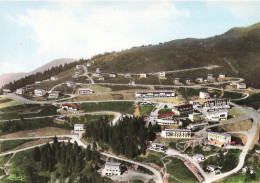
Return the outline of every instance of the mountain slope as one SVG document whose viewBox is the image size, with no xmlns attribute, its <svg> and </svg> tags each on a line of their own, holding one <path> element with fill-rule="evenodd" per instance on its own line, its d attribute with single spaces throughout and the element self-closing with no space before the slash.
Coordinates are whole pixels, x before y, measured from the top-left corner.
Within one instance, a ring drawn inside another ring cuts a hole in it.
<svg viewBox="0 0 260 183">
<path fill-rule="evenodd" d="M 251 86 L 260 88 L 260 75 L 258 71 L 260 70 L 260 23 L 258 23 L 248 27 L 238 28 L 234 28 L 221 35 L 216 36 L 204 39 L 197 39 L 187 38 L 189 39 L 176 40 L 157 45 L 134 48 L 116 53 L 107 54 L 103 56 L 101 55 L 93 59 L 94 63 L 92 69 L 96 67 L 102 67 L 105 72 L 131 72 L 135 73 L 173 70 L 179 69 L 190 68 L 208 65 L 218 65 L 222 66 L 222 72 L 234 76 L 240 76 L 245 78 Z M 234 72 L 224 59 L 228 60 L 238 73 Z"/>
<path fill-rule="evenodd" d="M 42 72 L 46 70 L 50 69 L 57 66 L 62 65 L 73 62 L 77 61 L 76 59 L 66 58 L 60 58 L 62 59 L 57 59 L 50 62 L 36 69 L 35 70 L 28 73 L 12 73 L 4 74 L 0 76 L 0 87 L 1 87 L 6 84 L 13 81 L 18 80 L 24 77 L 38 72 Z"/>
</svg>

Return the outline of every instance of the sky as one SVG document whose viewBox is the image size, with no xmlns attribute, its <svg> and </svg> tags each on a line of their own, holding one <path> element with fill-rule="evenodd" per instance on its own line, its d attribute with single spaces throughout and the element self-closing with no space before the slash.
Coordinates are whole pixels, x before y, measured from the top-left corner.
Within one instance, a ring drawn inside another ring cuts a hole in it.
<svg viewBox="0 0 260 183">
<path fill-rule="evenodd" d="M 90 58 L 95 55 L 101 53 L 114 51 L 118 51 L 136 46 L 152 44 L 190 37 L 197 38 L 204 38 L 221 34 L 234 27 L 239 27 L 248 26 L 255 23 L 260 22 L 260 1 L 179 1 L 168 1 L 166 0 L 156 1 L 70 1 L 0 1 L 0 75 L 5 73 L 24 72 L 29 72 L 55 59 L 62 58 Z"/>
</svg>

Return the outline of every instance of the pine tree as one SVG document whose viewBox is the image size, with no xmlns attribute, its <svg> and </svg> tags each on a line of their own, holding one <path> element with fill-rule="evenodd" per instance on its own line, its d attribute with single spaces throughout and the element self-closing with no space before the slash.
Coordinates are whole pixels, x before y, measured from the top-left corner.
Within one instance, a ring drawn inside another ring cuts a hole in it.
<svg viewBox="0 0 260 183">
<path fill-rule="evenodd" d="M 38 161 L 37 162 L 41 161 L 41 152 L 39 147 L 35 147 L 33 151 L 33 157 L 34 161 Z"/>
</svg>

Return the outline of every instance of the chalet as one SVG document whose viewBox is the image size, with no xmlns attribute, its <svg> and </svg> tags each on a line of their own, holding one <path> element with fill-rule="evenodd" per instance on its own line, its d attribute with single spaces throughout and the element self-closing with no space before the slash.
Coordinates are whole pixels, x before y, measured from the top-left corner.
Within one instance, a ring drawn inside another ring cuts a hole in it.
<svg viewBox="0 0 260 183">
<path fill-rule="evenodd" d="M 165 138 L 191 138 L 191 130 L 183 129 L 166 129 L 161 132 L 161 136 Z"/>
<path fill-rule="evenodd" d="M 159 114 L 157 117 L 159 119 L 169 120 L 173 119 L 173 117 L 175 113 L 174 112 L 170 112 L 170 113 Z"/>
<path fill-rule="evenodd" d="M 131 73 L 127 73 L 123 76 L 126 78 L 131 78 Z"/>
<path fill-rule="evenodd" d="M 80 131 L 84 131 L 84 124 L 74 124 L 74 131 L 78 131 L 76 132 Z"/>
<path fill-rule="evenodd" d="M 76 69 L 78 70 L 78 69 L 82 68 L 82 65 L 76 65 Z"/>
<path fill-rule="evenodd" d="M 88 62 L 86 65 L 88 67 L 92 66 L 90 65 L 92 64 Z"/>
<path fill-rule="evenodd" d="M 230 99 L 224 98 L 214 98 L 216 99 L 212 99 L 200 100 L 199 101 L 201 105 L 202 109 L 203 110 L 207 112 L 209 111 L 210 112 L 218 110 L 225 110 L 230 108 Z"/>
<path fill-rule="evenodd" d="M 211 172 L 215 172 L 219 170 L 219 167 L 218 167 L 214 165 L 208 165 L 206 169 Z"/>
<path fill-rule="evenodd" d="M 21 95 L 23 95 L 25 92 L 26 91 L 25 88 L 18 88 L 20 89 L 16 89 L 16 94 Z"/>
<path fill-rule="evenodd" d="M 193 105 L 191 104 L 181 104 L 183 105 L 178 105 L 173 107 L 173 111 L 177 114 L 179 115 L 180 114 L 188 112 L 192 112 L 193 110 Z"/>
<path fill-rule="evenodd" d="M 104 81 L 106 79 L 103 77 L 99 77 L 98 80 L 100 81 Z"/>
<path fill-rule="evenodd" d="M 135 98 L 138 99 L 156 98 L 162 98 L 175 97 L 175 91 L 173 90 L 145 90 L 141 91 L 136 91 L 135 94 Z"/>
<path fill-rule="evenodd" d="M 230 145 L 231 139 L 231 135 L 226 133 L 220 133 L 212 132 L 208 132 L 207 137 L 208 135 L 208 144 L 213 145 L 220 147 L 227 146 L 225 145 Z"/>
<path fill-rule="evenodd" d="M 207 112 L 206 114 L 206 118 L 210 121 L 216 121 L 227 120 L 227 118 L 228 114 L 226 110 L 222 110 L 224 111 L 219 111 Z"/>
<path fill-rule="evenodd" d="M 199 92 L 199 98 L 204 99 L 209 99 L 210 98 L 210 94 L 206 92 Z"/>
<path fill-rule="evenodd" d="M 46 95 L 47 92 L 44 90 L 40 89 L 36 89 L 35 91 L 34 89 L 34 95 L 38 97 L 42 97 L 42 96 Z"/>
<path fill-rule="evenodd" d="M 53 80 L 53 81 L 58 79 L 58 77 L 57 76 L 53 76 L 52 75 L 51 80 Z"/>
<path fill-rule="evenodd" d="M 76 84 L 72 81 L 67 81 L 66 83 L 68 87 L 76 87 Z"/>
<path fill-rule="evenodd" d="M 141 73 L 140 76 L 140 78 L 146 78 L 147 76 L 147 74 L 145 73 Z"/>
<path fill-rule="evenodd" d="M 156 143 L 152 143 L 152 149 L 157 150 L 158 150 L 162 151 L 166 149 L 166 146 L 162 144 Z"/>
<path fill-rule="evenodd" d="M 194 81 L 201 83 L 203 82 L 203 78 L 198 78 Z"/>
<path fill-rule="evenodd" d="M 225 74 L 219 74 L 219 78 L 222 79 L 224 79 L 226 77 Z"/>
<path fill-rule="evenodd" d="M 135 85 L 135 80 L 131 80 L 129 83 L 129 85 Z"/>
<path fill-rule="evenodd" d="M 74 76 L 79 76 L 80 74 L 80 72 L 74 72 Z"/>
<path fill-rule="evenodd" d="M 156 123 L 161 126 L 174 125 L 179 126 L 183 125 L 182 124 L 181 120 L 177 119 L 178 118 L 174 118 L 170 120 L 158 119 L 157 118 Z"/>
<path fill-rule="evenodd" d="M 102 69 L 100 68 L 96 68 L 96 73 L 101 73 L 102 71 Z"/>
<path fill-rule="evenodd" d="M 67 104 L 62 104 L 61 107 L 63 109 L 72 110 L 76 111 L 80 109 L 79 108 L 73 105 Z"/>
<path fill-rule="evenodd" d="M 106 161 L 105 166 L 102 171 L 102 175 L 119 175 L 117 176 L 121 175 L 121 163 L 111 162 L 107 162 Z"/>
<path fill-rule="evenodd" d="M 61 92 L 59 91 L 52 91 L 49 95 L 48 97 L 51 98 L 58 98 L 59 97 Z"/>
<path fill-rule="evenodd" d="M 189 114 L 189 118 L 191 121 L 195 121 L 200 120 L 200 115 L 202 114 L 198 113 L 192 112 L 194 113 Z"/>
<path fill-rule="evenodd" d="M 238 88 L 236 89 L 246 89 L 246 84 L 244 83 L 237 83 L 236 87 Z"/>
<path fill-rule="evenodd" d="M 191 83 L 191 79 L 187 78 L 185 82 L 187 83 Z"/>
<path fill-rule="evenodd" d="M 3 89 L 3 94 L 6 95 L 12 92 L 10 91 L 12 90 L 7 89 Z"/>
<path fill-rule="evenodd" d="M 166 77 L 166 73 L 162 71 L 163 72 L 159 72 L 158 75 L 160 77 L 165 78 Z"/>
<path fill-rule="evenodd" d="M 88 88 L 79 88 L 78 90 L 78 94 L 80 95 L 91 94 L 95 92 L 91 89 L 89 88 Z"/>
<path fill-rule="evenodd" d="M 180 83 L 180 78 L 175 78 L 174 81 L 174 83 Z"/>
<path fill-rule="evenodd" d="M 33 85 L 26 85 L 25 87 L 26 91 L 31 90 L 33 89 Z"/>
<path fill-rule="evenodd" d="M 109 77 L 114 78 L 118 75 L 115 73 L 111 73 L 110 72 Z"/>
<path fill-rule="evenodd" d="M 200 106 L 200 105 L 199 101 L 195 100 L 191 100 L 188 102 L 194 106 L 192 107 Z"/>
<path fill-rule="evenodd" d="M 41 81 L 36 81 L 35 84 L 41 84 Z"/>
<path fill-rule="evenodd" d="M 193 124 L 189 124 L 187 127 L 187 129 L 191 130 L 195 130 L 194 129 L 206 126 L 208 126 L 208 123 L 197 123 Z"/>
<path fill-rule="evenodd" d="M 213 78 L 213 74 L 208 74 L 207 76 L 207 80 L 212 80 Z"/>
<path fill-rule="evenodd" d="M 205 159 L 204 155 L 200 154 L 195 154 L 193 157 L 193 159 L 199 162 L 203 161 Z"/>
</svg>

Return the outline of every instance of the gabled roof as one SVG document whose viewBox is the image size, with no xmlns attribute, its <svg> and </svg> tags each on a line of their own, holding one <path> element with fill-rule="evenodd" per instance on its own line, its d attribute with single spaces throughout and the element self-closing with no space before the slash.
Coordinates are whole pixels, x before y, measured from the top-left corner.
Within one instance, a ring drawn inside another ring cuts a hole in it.
<svg viewBox="0 0 260 183">
<path fill-rule="evenodd" d="M 156 117 L 160 118 L 167 117 L 169 116 L 172 116 L 176 113 L 172 112 L 169 112 L 171 113 L 160 114 Z"/>
</svg>

